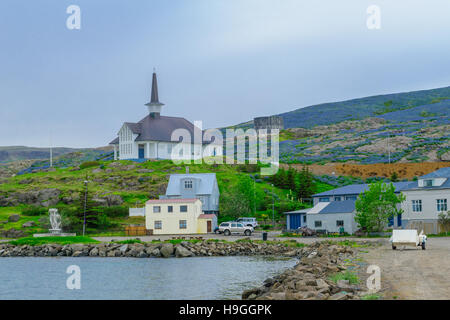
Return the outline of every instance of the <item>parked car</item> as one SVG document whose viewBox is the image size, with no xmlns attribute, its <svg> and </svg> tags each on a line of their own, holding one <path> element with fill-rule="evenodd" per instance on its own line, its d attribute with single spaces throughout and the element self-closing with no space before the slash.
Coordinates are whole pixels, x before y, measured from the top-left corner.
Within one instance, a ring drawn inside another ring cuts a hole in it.
<svg viewBox="0 0 450 320">
<path fill-rule="evenodd" d="M 254 228 L 256 228 L 258 225 L 256 218 L 252 217 L 241 217 L 236 220 L 236 221 L 241 223 L 245 225 L 246 226 L 250 226 Z"/>
<path fill-rule="evenodd" d="M 254 229 L 250 226 L 246 226 L 243 224 L 239 222 L 232 221 L 230 222 L 224 222 L 220 224 L 218 233 L 222 233 L 226 236 L 228 236 L 232 234 L 237 234 L 241 233 L 247 236 L 251 236 L 252 233 Z"/>
<path fill-rule="evenodd" d="M 316 231 L 312 229 L 310 229 L 306 227 L 301 227 L 297 229 L 300 234 L 301 232 L 302 236 L 314 236 L 316 235 Z"/>
</svg>

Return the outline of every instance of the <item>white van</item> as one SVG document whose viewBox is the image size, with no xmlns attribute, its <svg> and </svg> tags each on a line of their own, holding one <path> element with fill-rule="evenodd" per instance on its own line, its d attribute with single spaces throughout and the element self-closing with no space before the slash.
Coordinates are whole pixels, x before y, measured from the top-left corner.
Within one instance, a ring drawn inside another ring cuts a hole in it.
<svg viewBox="0 0 450 320">
<path fill-rule="evenodd" d="M 236 220 L 236 221 L 242 223 L 246 226 L 250 226 L 254 228 L 256 228 L 257 225 L 258 227 L 258 224 L 256 220 L 256 218 L 252 217 L 241 217 Z"/>
</svg>

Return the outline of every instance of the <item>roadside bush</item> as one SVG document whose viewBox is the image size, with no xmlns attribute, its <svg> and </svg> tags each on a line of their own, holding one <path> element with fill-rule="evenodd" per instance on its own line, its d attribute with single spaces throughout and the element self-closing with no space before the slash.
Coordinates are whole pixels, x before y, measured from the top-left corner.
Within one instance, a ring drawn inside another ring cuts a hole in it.
<svg viewBox="0 0 450 320">
<path fill-rule="evenodd" d="M 84 169 L 92 167 L 99 166 L 100 164 L 100 162 L 96 161 L 89 161 L 85 162 L 80 165 L 80 169 Z"/>
<path fill-rule="evenodd" d="M 27 216 L 38 216 L 43 215 L 48 213 L 48 212 L 47 208 L 43 207 L 33 206 L 25 208 L 22 211 L 22 215 Z"/>
</svg>

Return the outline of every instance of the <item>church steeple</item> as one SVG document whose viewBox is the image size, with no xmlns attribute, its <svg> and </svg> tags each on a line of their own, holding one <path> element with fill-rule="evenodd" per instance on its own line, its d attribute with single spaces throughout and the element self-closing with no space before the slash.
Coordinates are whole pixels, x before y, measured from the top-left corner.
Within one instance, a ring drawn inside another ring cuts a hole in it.
<svg viewBox="0 0 450 320">
<path fill-rule="evenodd" d="M 160 102 L 159 101 L 158 93 L 157 78 L 155 70 L 154 70 L 152 78 L 152 82 L 151 97 L 150 102 L 145 105 L 149 108 L 148 109 L 151 117 L 154 118 L 159 118 L 161 112 L 161 108 L 164 104 Z"/>
</svg>

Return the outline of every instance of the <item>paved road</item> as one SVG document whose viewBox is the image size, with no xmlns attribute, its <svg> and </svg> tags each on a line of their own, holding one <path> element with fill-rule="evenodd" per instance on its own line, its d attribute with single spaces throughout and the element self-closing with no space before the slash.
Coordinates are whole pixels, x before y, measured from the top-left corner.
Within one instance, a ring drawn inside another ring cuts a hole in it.
<svg viewBox="0 0 450 320">
<path fill-rule="evenodd" d="M 385 298 L 410 299 L 428 300 L 429 299 L 450 299 L 450 238 L 429 238 L 427 242 L 427 247 L 424 251 L 419 248 L 406 248 L 403 250 L 392 250 L 391 246 L 387 240 L 385 240 L 383 246 L 372 249 L 363 257 L 368 263 L 378 265 L 381 269 L 382 289 L 385 293 Z"/>
</svg>

